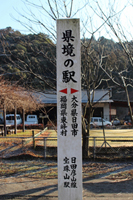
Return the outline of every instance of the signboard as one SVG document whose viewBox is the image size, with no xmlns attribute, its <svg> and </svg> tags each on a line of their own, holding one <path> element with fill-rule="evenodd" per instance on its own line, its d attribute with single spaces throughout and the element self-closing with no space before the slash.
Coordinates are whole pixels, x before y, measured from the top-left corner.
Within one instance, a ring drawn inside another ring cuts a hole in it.
<svg viewBox="0 0 133 200">
<path fill-rule="evenodd" d="M 81 119 L 81 57 L 80 50 L 80 24 L 79 19 L 58 19 L 57 22 L 57 122 L 58 144 L 58 200 L 82 200 L 82 147 L 81 140 L 82 142 Z"/>
</svg>

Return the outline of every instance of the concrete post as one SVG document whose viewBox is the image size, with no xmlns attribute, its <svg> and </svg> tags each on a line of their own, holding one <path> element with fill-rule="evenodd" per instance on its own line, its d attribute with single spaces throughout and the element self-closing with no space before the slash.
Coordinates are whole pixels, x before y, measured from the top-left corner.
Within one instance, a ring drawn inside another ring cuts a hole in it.
<svg viewBox="0 0 133 200">
<path fill-rule="evenodd" d="M 58 143 L 58 200 L 82 200 L 82 146 L 81 111 L 81 64 L 80 41 L 80 24 L 79 19 L 58 19 L 57 22 L 57 121 Z"/>
</svg>

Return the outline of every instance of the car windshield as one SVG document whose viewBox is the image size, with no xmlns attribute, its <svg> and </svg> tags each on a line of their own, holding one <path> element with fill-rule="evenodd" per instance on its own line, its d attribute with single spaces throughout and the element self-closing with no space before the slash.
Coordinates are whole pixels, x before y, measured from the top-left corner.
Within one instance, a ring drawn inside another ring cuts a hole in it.
<svg viewBox="0 0 133 200">
<path fill-rule="evenodd" d="M 29 116 L 29 118 L 35 118 L 35 116 Z"/>
<path fill-rule="evenodd" d="M 14 120 L 14 116 L 6 116 L 6 120 Z M 16 119 L 19 120 L 20 118 L 20 116 L 16 116 Z"/>
<path fill-rule="evenodd" d="M 105 122 L 105 120 L 101 118 L 99 120 L 101 123 L 102 121 Z"/>
<path fill-rule="evenodd" d="M 6 120 L 14 120 L 14 116 L 6 116 Z"/>
</svg>

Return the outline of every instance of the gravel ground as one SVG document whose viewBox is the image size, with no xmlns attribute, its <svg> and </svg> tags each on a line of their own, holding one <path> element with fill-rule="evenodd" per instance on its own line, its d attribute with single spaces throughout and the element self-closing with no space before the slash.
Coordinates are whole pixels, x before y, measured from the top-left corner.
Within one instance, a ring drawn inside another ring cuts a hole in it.
<svg viewBox="0 0 133 200">
<path fill-rule="evenodd" d="M 57 163 L 54 161 L 46 161 L 39 159 L 41 160 L 1 160 L 0 163 L 1 167 L 0 176 L 0 199 L 28 200 L 26 199 L 33 200 L 35 199 L 40 200 L 48 199 L 50 200 L 54 200 L 58 199 L 58 193 L 57 180 L 56 175 L 51 178 L 45 172 L 52 170 L 52 172 L 57 171 Z M 133 162 L 121 162 L 123 163 L 117 162 L 110 163 L 98 162 L 83 162 L 83 200 L 86 199 L 92 200 L 95 199 L 102 200 L 109 199 L 133 199 L 133 180 L 131 176 L 118 176 L 119 173 L 128 172 L 129 170 L 133 170 Z M 5 174 L 2 174 L 2 170 L 6 172 Z"/>
<path fill-rule="evenodd" d="M 23 200 L 57 200 L 58 198 L 58 191 L 57 168 L 57 162 L 53 161 L 36 158 L 30 160 L 30 157 L 23 159 L 18 160 L 18 156 L 25 155 L 36 156 L 34 152 L 27 149 L 27 153 L 22 147 L 21 148 L 22 144 L 14 146 L 15 147 L 11 149 L 7 149 L 1 152 L 0 166 L 0 200 L 6 199 Z M 118 199 L 122 200 L 129 199 L 133 199 L 133 161 L 129 162 L 96 162 L 83 162 L 83 200 L 92 200 L 96 199 L 101 200 L 111 200 Z M 17 160 L 12 158 L 8 160 L 2 159 L 3 157 L 7 158 L 13 155 L 16 155 Z M 16 146 L 18 147 L 16 150 Z"/>
</svg>

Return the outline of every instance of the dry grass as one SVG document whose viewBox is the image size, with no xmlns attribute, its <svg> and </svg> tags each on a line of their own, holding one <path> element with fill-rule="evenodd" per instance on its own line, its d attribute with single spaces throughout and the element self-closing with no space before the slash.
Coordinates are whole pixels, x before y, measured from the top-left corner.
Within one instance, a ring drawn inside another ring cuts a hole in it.
<svg viewBox="0 0 133 200">
<path fill-rule="evenodd" d="M 106 140 L 112 147 L 127 146 L 131 146 L 133 145 L 132 141 L 130 143 L 130 140 L 132 140 L 133 140 L 133 129 L 105 129 L 105 136 Z M 94 145 L 94 141 L 93 138 L 96 137 L 96 146 L 100 146 L 102 145 L 104 141 L 104 137 L 103 130 L 98 129 L 96 130 L 91 130 L 90 132 L 90 136 L 92 139 L 90 141 L 90 146 L 93 146 Z M 122 140 L 124 140 L 129 140 L 129 142 L 123 142 Z M 115 142 L 112 140 L 116 140 L 116 142 Z M 121 140 L 121 143 L 120 141 L 119 141 L 117 140 Z"/>
<path fill-rule="evenodd" d="M 119 146 L 132 146 L 133 144 L 130 140 L 133 140 L 133 133 L 133 129 L 105 129 L 105 132 L 106 140 L 112 147 Z M 90 139 L 91 137 L 89 145 L 92 146 L 94 145 L 94 139 L 92 138 L 96 137 L 96 145 L 97 147 L 102 145 L 104 141 L 103 132 L 103 130 L 101 129 L 92 129 L 94 130 L 90 130 Z M 47 142 L 47 146 L 50 146 L 57 147 L 57 132 L 53 130 L 51 131 L 50 129 L 50 132 L 49 137 L 52 139 L 48 139 Z M 109 141 L 111 140 L 128 140 L 130 141 L 128 142 L 119 142 Z M 128 137 L 132 137 L 132 138 L 128 138 Z"/>
<path fill-rule="evenodd" d="M 112 147 L 127 146 L 132 146 L 133 144 L 133 142 L 129 140 L 133 140 L 133 129 L 105 129 L 105 132 L 106 140 Z M 100 147 L 103 143 L 104 142 L 103 131 L 102 129 L 94 129 L 90 130 L 90 140 L 89 145 L 93 147 L 94 145 L 94 136 L 96 139 L 96 147 Z M 12 139 L 8 138 L 0 138 L 0 142 L 8 142 L 12 140 L 15 141 L 15 140 L 16 139 L 16 141 L 19 140 L 19 137 L 32 137 L 32 130 L 27 130 L 24 132 L 23 132 L 20 130 L 18 130 L 16 135 L 14 134 L 8 136 L 13 138 Z M 57 132 L 54 130 L 48 130 L 46 131 L 48 136 L 46 144 L 49 147 L 57 147 Z M 42 130 L 34 130 L 35 134 L 40 132 Z M 115 140 L 127 140 L 127 142 L 119 141 L 112 141 Z M 18 139 L 15 138 L 13 137 L 18 137 Z"/>
<path fill-rule="evenodd" d="M 49 146 L 56 147 L 57 147 L 57 132 L 54 130 L 49 130 L 49 137 L 51 137 L 47 139 L 47 146 L 48 146 L 51 147 Z"/>
<path fill-rule="evenodd" d="M 39 160 L 34 160 L 24 161 L 26 160 L 20 161 L 15 160 L 5 161 L 0 161 L 1 168 L 0 169 L 0 176 L 3 177 L 14 177 L 12 176 L 19 177 L 26 177 L 44 179 L 54 179 L 58 177 L 57 164 L 56 162 L 47 162 L 37 159 Z M 125 164 L 121 165 L 113 163 L 94 163 L 88 162 L 90 163 L 84 163 L 82 167 L 83 178 L 89 178 L 94 177 L 98 175 L 114 172 L 119 169 L 123 168 Z M 131 179 L 133 178 L 133 170 L 129 170 L 131 171 L 123 171 L 119 173 L 115 173 L 108 176 L 107 178 L 110 179 L 122 179 L 126 178 Z"/>
<path fill-rule="evenodd" d="M 24 136 L 27 137 L 31 137 L 32 135 L 32 131 L 34 130 L 27 130 L 24 132 L 21 130 L 17 130 L 17 134 L 16 135 L 14 134 L 10 135 L 13 137 L 17 136 L 15 137 L 20 137 Z M 42 130 L 36 129 L 34 131 L 35 135 L 36 134 L 40 132 Z"/>
<path fill-rule="evenodd" d="M 107 177 L 109 179 L 113 180 L 120 179 L 120 180 L 124 179 L 125 181 L 125 179 L 132 180 L 133 178 L 133 169 L 125 171 L 124 171 L 117 173 L 112 174 Z"/>
<path fill-rule="evenodd" d="M 16 175 L 19 176 L 31 177 L 42 178 L 51 178 L 54 174 L 56 178 L 57 176 L 57 164 L 55 163 L 46 163 L 40 160 L 36 161 L 35 160 L 31 161 L 9 161 L 11 162 L 5 161 L 6 162 L 0 161 L 1 168 L 0 169 L 0 176 L 7 176 L 5 177 L 16 176 Z"/>
</svg>

